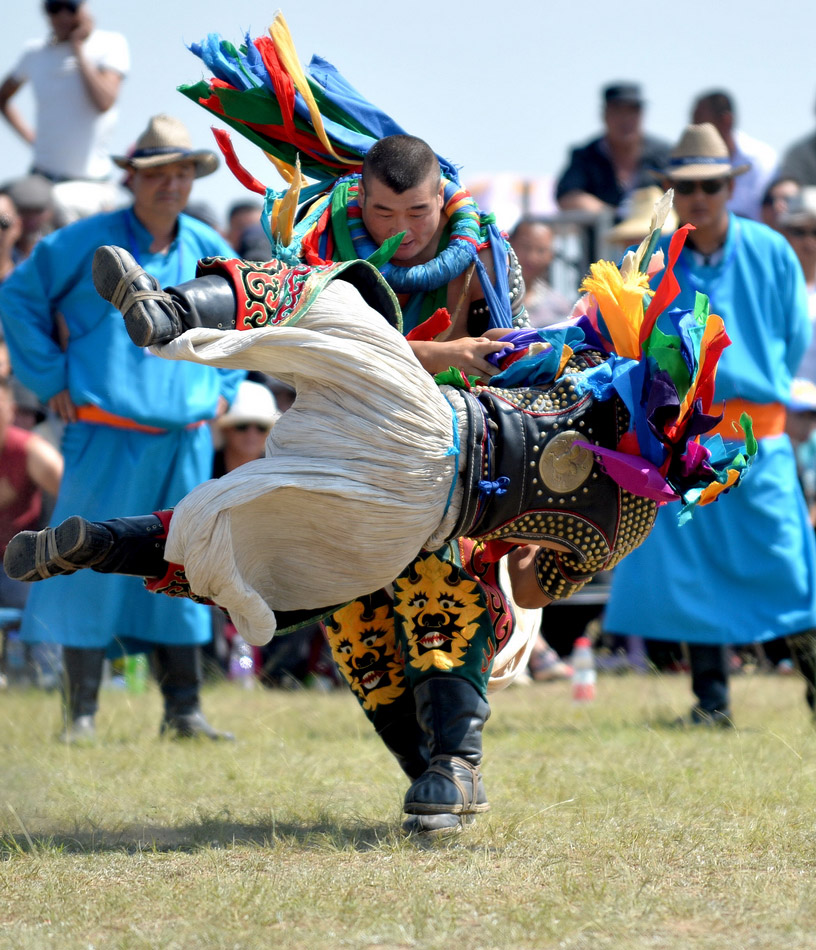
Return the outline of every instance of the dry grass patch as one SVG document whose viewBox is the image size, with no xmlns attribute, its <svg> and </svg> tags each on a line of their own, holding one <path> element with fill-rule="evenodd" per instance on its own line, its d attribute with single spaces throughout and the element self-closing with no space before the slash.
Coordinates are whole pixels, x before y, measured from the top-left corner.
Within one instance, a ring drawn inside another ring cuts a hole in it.
<svg viewBox="0 0 816 950">
<path fill-rule="evenodd" d="M 57 744 L 57 699 L 31 691 L 0 695 L 0 948 L 310 948 L 446 948 L 660 948 L 813 948 L 816 944 L 816 901 L 813 896 L 816 735 L 804 709 L 801 684 L 784 678 L 756 676 L 734 679 L 734 707 L 740 729 L 730 732 L 670 728 L 665 723 L 686 709 L 690 699 L 685 678 L 602 677 L 597 704 L 588 709 L 572 707 L 564 683 L 515 688 L 495 697 L 486 735 L 486 781 L 494 809 L 466 833 L 447 843 L 419 844 L 398 835 L 405 783 L 348 694 L 244 692 L 222 685 L 206 691 L 207 715 L 240 735 L 237 744 L 159 742 L 159 697 L 103 694 L 98 745 L 78 749 Z"/>
</svg>

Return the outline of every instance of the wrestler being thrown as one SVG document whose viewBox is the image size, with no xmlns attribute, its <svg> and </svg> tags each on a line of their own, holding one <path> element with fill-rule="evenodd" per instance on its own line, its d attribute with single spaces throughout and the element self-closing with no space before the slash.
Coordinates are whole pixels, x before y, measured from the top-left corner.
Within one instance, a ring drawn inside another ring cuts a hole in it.
<svg viewBox="0 0 816 950">
<path fill-rule="evenodd" d="M 227 610 L 243 638 L 256 645 L 388 584 L 422 549 L 437 550 L 445 541 L 462 536 L 483 540 L 497 557 L 514 545 L 535 545 L 514 562 L 513 590 L 521 606 L 538 606 L 570 596 L 598 571 L 610 568 L 647 537 L 659 504 L 680 500 L 683 513 L 736 483 L 749 461 L 738 444 L 698 438 L 719 420 L 708 416 L 718 355 L 727 342 L 720 318 L 709 314 L 703 297 L 695 313 L 664 310 L 673 293 L 666 278 L 651 298 L 645 243 L 629 265 L 594 264 L 575 320 L 546 330 L 510 331 L 491 387 L 474 386 L 452 370 L 440 385 L 420 366 L 401 334 L 398 302 L 375 268 L 362 260 L 314 267 L 275 260 L 252 267 L 219 258 L 200 261 L 197 279 L 163 291 L 123 248 L 101 247 L 94 256 L 96 290 L 122 312 L 132 341 L 161 357 L 264 372 L 293 386 L 298 396 L 267 437 L 266 456 L 198 487 L 170 511 L 93 523 L 74 515 L 55 528 L 20 533 L 8 544 L 5 570 L 13 579 L 34 581 L 83 569 L 144 576 L 149 589 L 211 600 Z M 435 813 L 461 800 L 461 779 L 475 783 L 467 810 L 480 811 L 481 726 L 451 732 L 450 747 L 433 749 L 438 773 L 426 800 L 421 777 L 409 789 L 405 811 Z M 439 780 L 452 786 L 440 800 Z"/>
</svg>

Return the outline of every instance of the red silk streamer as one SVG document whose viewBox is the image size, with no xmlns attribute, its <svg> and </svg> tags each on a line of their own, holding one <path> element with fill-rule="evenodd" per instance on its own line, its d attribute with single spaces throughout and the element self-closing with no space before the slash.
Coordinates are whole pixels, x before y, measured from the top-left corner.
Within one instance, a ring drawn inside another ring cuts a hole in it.
<svg viewBox="0 0 816 950">
<path fill-rule="evenodd" d="M 212 130 L 219 148 L 229 169 L 240 183 L 249 190 L 261 195 L 266 195 L 266 187 L 252 175 L 242 166 L 235 153 L 229 134 L 224 130 L 213 128 Z"/>
<path fill-rule="evenodd" d="M 406 335 L 406 339 L 410 341 L 432 341 L 441 333 L 450 327 L 451 323 L 451 318 L 449 312 L 446 308 L 439 308 L 429 317 L 422 323 L 413 329 Z"/>
<path fill-rule="evenodd" d="M 641 346 L 650 335 L 659 316 L 680 292 L 680 286 L 674 274 L 674 266 L 684 245 L 688 232 L 695 229 L 693 225 L 687 224 L 680 228 L 672 235 L 668 251 L 668 261 L 663 276 L 645 313 L 639 336 L 639 342 Z"/>
</svg>

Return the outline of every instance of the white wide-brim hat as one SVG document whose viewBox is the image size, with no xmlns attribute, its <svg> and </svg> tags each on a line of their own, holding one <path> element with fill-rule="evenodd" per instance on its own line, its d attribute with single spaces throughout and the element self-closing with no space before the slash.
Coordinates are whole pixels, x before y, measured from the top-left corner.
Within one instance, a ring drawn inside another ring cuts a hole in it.
<svg viewBox="0 0 816 950">
<path fill-rule="evenodd" d="M 254 423 L 270 429 L 281 415 L 274 396 L 270 390 L 263 384 L 245 380 L 240 383 L 234 400 L 228 411 L 217 420 L 218 427 L 222 429 L 244 424 Z"/>
</svg>

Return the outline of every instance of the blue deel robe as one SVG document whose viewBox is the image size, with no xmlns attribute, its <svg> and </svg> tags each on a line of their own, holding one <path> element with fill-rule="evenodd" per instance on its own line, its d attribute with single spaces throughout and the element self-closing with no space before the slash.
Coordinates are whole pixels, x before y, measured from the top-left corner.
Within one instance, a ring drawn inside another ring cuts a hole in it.
<svg viewBox="0 0 816 950">
<path fill-rule="evenodd" d="M 132 344 L 120 314 L 94 291 L 91 273 L 92 256 L 99 245 L 111 244 L 124 247 L 165 287 L 193 278 L 198 259 L 212 255 L 235 256 L 230 247 L 213 229 L 196 219 L 181 214 L 177 236 L 166 255 L 149 253 L 151 237 L 130 208 L 83 219 L 42 239 L 29 257 L 0 288 L 0 316 L 10 351 L 14 374 L 44 402 L 67 387 L 76 406 L 91 405 L 144 425 L 164 430 L 158 434 L 82 422 L 66 425 L 61 448 L 65 458 L 65 472 L 52 518 L 54 525 L 73 513 L 94 520 L 145 513 L 174 506 L 188 491 L 211 476 L 212 444 L 207 420 L 215 416 L 219 394 L 231 402 L 243 374 L 190 363 L 169 363 Z M 148 594 L 139 578 L 84 572 L 32 585 L 20 634 L 28 642 L 56 642 L 66 646 L 115 649 L 115 642 L 124 638 L 184 646 L 208 641 L 212 632 L 207 608 L 184 599 Z"/>
<path fill-rule="evenodd" d="M 742 483 L 710 505 L 695 509 L 691 520 L 678 527 L 676 503 L 660 508 L 655 528 L 646 541 L 615 568 L 603 625 L 609 632 L 705 644 L 751 643 L 804 631 L 816 625 L 816 551 L 797 477 L 794 453 L 787 434 L 760 439 L 758 455 Z M 722 355 L 717 372 L 715 401 L 739 398 L 758 403 L 789 402 L 791 381 L 811 336 L 806 290 L 798 260 L 784 238 L 764 225 L 731 215 L 722 259 L 709 267 L 695 262 L 688 248 L 682 252 L 676 271 L 682 290 L 675 305 L 692 309 L 696 289 L 709 295 L 712 311 L 722 316 L 732 344 Z"/>
</svg>

